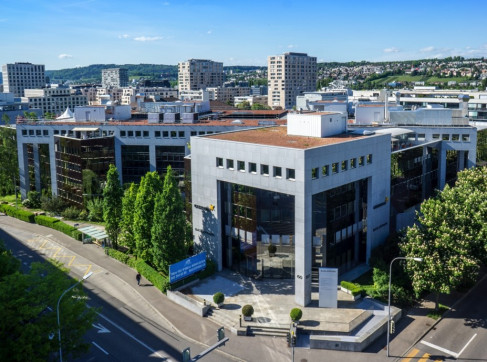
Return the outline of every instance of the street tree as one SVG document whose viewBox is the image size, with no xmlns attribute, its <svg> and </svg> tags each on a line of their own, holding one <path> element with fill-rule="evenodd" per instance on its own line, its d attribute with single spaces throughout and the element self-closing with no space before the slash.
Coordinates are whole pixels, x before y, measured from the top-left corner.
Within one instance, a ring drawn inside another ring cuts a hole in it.
<svg viewBox="0 0 487 362">
<path fill-rule="evenodd" d="M 45 361 L 52 358 L 52 353 L 59 350 L 57 315 L 56 310 L 58 299 L 65 290 L 76 282 L 67 276 L 67 271 L 59 262 L 47 263 L 32 263 L 30 272 L 26 274 L 16 271 L 3 277 L 0 281 L 0 307 L 2 314 L 0 321 L 0 360 L 7 361 Z M 65 295 L 61 301 L 59 309 L 60 315 L 61 337 L 63 354 L 75 358 L 88 351 L 90 345 L 84 341 L 83 337 L 87 330 L 91 328 L 96 316 L 96 310 L 87 308 L 84 291 L 78 286 Z"/>
<path fill-rule="evenodd" d="M 117 248 L 118 244 L 118 237 L 120 233 L 122 216 L 122 206 L 123 190 L 120 183 L 118 170 L 115 166 L 111 164 L 107 174 L 107 181 L 104 189 L 103 190 L 103 218 L 105 222 L 105 228 L 108 235 L 113 244 L 114 248 Z"/>
<path fill-rule="evenodd" d="M 120 237 L 120 242 L 129 249 L 129 252 L 133 253 L 135 250 L 134 223 L 135 205 L 137 195 L 138 185 L 139 184 L 131 183 L 129 188 L 125 190 L 122 202 L 121 232 Z"/>
<path fill-rule="evenodd" d="M 153 262 L 157 269 L 168 274 L 170 265 L 183 259 L 187 256 L 186 239 L 186 219 L 184 213 L 184 205 L 178 185 L 171 166 L 168 166 L 164 181 L 163 192 L 157 195 L 154 210 L 154 216 L 152 228 L 152 248 Z"/>
<path fill-rule="evenodd" d="M 135 203 L 134 224 L 133 228 L 136 246 L 137 256 L 143 259 L 143 260 L 152 262 L 151 247 L 151 232 L 154 216 L 154 209 L 155 199 L 158 193 L 162 192 L 163 188 L 162 182 L 157 172 L 149 172 L 144 176 L 142 178 L 138 189 Z"/>
</svg>

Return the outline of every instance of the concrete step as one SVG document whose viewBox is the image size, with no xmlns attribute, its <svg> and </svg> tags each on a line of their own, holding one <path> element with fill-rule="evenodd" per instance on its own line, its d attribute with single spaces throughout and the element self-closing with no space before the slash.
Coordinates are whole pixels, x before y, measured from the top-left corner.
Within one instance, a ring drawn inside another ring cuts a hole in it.
<svg viewBox="0 0 487 362">
<path fill-rule="evenodd" d="M 257 325 L 249 325 L 248 328 L 249 330 L 251 335 L 276 336 L 274 337 L 286 337 L 287 333 L 289 332 L 289 328 L 271 326 Z"/>
<path fill-rule="evenodd" d="M 266 330 L 255 330 L 251 329 L 250 331 L 250 335 L 270 336 L 275 337 L 280 337 L 285 338 L 287 334 L 288 333 L 280 332 L 274 332 Z"/>
<path fill-rule="evenodd" d="M 239 322 L 238 317 L 234 318 L 228 315 L 228 312 L 212 308 L 207 312 L 206 317 L 211 320 L 217 324 L 221 325 L 228 328 L 229 329 L 235 327 L 238 323 Z"/>
</svg>

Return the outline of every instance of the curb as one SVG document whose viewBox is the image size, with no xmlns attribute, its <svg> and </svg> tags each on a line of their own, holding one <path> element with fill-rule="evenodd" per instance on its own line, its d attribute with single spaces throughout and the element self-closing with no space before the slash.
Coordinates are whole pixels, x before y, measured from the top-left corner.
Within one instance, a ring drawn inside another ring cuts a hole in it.
<svg viewBox="0 0 487 362">
<path fill-rule="evenodd" d="M 453 303 L 453 305 L 444 313 L 423 333 L 422 333 L 420 337 L 411 344 L 401 356 L 395 359 L 395 361 L 399 361 L 400 359 L 405 357 L 408 352 L 417 344 L 445 317 L 460 303 L 471 293 L 473 289 L 485 279 L 487 278 L 487 274 L 485 274 L 482 278 L 477 281 L 474 286 L 467 291 L 463 296 Z"/>
</svg>

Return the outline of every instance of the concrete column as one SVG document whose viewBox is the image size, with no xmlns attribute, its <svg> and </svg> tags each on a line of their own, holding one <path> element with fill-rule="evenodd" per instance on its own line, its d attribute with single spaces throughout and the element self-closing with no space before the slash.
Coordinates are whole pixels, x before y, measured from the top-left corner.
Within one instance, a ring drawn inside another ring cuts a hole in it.
<svg viewBox="0 0 487 362">
<path fill-rule="evenodd" d="M 41 192 L 41 185 L 40 168 L 39 147 L 40 146 L 36 143 L 34 144 L 33 145 L 33 149 L 34 165 L 35 183 L 36 191 Z"/>
<path fill-rule="evenodd" d="M 149 145 L 149 155 L 150 167 L 150 171 L 152 172 L 157 170 L 156 165 L 156 146 L 154 145 Z"/>
<path fill-rule="evenodd" d="M 57 182 L 56 164 L 55 149 L 55 139 L 53 136 L 50 140 L 49 145 L 49 152 L 50 168 L 51 182 L 51 186 L 52 194 L 54 195 L 58 195 Z"/>
<path fill-rule="evenodd" d="M 121 146 L 122 146 L 118 137 L 115 137 L 114 144 L 114 149 L 115 165 L 119 173 L 120 182 L 123 183 L 123 179 L 122 174 L 123 173 L 122 166 L 122 150 Z"/>
<path fill-rule="evenodd" d="M 312 251 L 311 218 L 306 218 L 305 215 L 311 215 L 311 209 L 312 199 L 310 195 L 295 196 L 295 242 L 294 246 L 295 250 L 295 302 L 301 306 L 305 306 L 311 302 L 311 280 L 312 258 Z"/>
<path fill-rule="evenodd" d="M 426 157 L 428 153 L 428 148 L 427 146 L 423 146 L 422 149 L 422 154 L 423 158 L 422 163 L 422 174 L 421 178 L 422 190 L 422 199 L 425 199 L 426 193 L 426 187 L 427 187 L 426 183 L 426 179 L 425 174 L 426 176 L 427 168 Z"/>
<path fill-rule="evenodd" d="M 446 150 L 443 144 L 441 144 L 439 151 L 439 156 L 438 154 L 439 160 L 438 159 L 439 175 L 438 180 L 439 184 L 438 187 L 441 191 L 443 189 L 446 183 Z"/>
<path fill-rule="evenodd" d="M 18 153 L 19 175 L 19 181 L 21 198 L 23 199 L 27 198 L 27 194 L 30 190 L 29 176 L 28 167 L 28 160 L 27 143 L 21 143 L 18 136 Z"/>
<path fill-rule="evenodd" d="M 358 224 L 360 220 L 359 219 L 360 209 L 361 205 L 359 205 L 359 198 L 360 194 L 359 187 L 359 182 L 355 182 L 355 192 L 354 213 L 354 224 L 358 226 Z M 360 243 L 359 232 L 359 231 L 358 227 L 354 236 L 354 260 L 357 264 L 359 260 Z"/>
<path fill-rule="evenodd" d="M 467 167 L 466 166 L 464 160 L 465 162 L 465 151 L 458 151 L 458 167 L 457 171 L 460 171 Z"/>
</svg>

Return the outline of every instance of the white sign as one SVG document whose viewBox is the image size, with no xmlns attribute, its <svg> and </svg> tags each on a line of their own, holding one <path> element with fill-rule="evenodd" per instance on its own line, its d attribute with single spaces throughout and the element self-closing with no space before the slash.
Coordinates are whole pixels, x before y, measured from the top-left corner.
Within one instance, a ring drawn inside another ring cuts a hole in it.
<svg viewBox="0 0 487 362">
<path fill-rule="evenodd" d="M 324 308 L 337 308 L 337 296 L 338 274 L 338 268 L 319 268 L 319 307 Z"/>
</svg>

